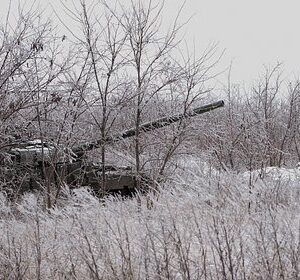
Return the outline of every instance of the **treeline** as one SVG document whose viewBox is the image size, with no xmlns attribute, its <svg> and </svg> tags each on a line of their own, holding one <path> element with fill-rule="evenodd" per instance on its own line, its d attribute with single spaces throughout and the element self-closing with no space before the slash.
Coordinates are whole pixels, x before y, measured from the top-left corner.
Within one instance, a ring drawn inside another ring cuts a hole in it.
<svg viewBox="0 0 300 280">
<path fill-rule="evenodd" d="M 299 82 L 282 80 L 280 65 L 266 70 L 265 75 L 250 90 L 231 84 L 220 93 L 226 104 L 225 108 L 203 116 L 199 119 L 179 122 L 170 127 L 147 134 L 140 130 L 141 123 L 163 116 L 186 112 L 197 105 L 203 105 L 205 96 L 214 90 L 209 87 L 215 75 L 215 68 L 222 54 L 215 45 L 207 47 L 199 56 L 188 51 L 181 39 L 181 31 L 184 26 L 178 23 L 179 13 L 166 32 L 162 32 L 163 5 L 146 5 L 139 1 L 132 3 L 125 9 L 122 5 L 110 6 L 104 2 L 92 7 L 82 1 L 76 6 L 64 6 L 68 20 L 59 19 L 63 26 L 58 28 L 38 10 L 20 9 L 17 19 L 12 20 L 8 15 L 7 21 L 2 23 L 0 31 L 0 147 L 2 163 L 7 159 L 7 148 L 29 139 L 39 138 L 57 145 L 62 143 L 67 147 L 93 139 L 102 139 L 121 130 L 133 127 L 136 135 L 133 140 L 121 142 L 113 150 L 124 151 L 126 161 L 134 166 L 137 174 L 148 168 L 157 177 L 172 173 L 176 165 L 173 160 L 176 156 L 191 152 L 207 154 L 213 165 L 222 169 L 246 170 L 270 166 L 293 165 L 300 160 L 299 143 Z M 105 166 L 112 149 L 104 142 L 96 158 Z"/>
<path fill-rule="evenodd" d="M 205 121 L 204 128 L 204 133 L 200 133 L 199 142 L 198 146 L 205 151 L 209 151 L 215 162 L 221 169 L 228 170 L 232 169 L 238 171 L 258 169 L 262 169 L 262 175 L 265 168 L 269 166 L 287 167 L 290 168 L 295 167 L 300 160 L 300 136 L 299 132 L 300 124 L 300 89 L 298 80 L 292 81 L 282 78 L 282 68 L 279 64 L 274 67 L 265 68 L 265 72 L 260 80 L 254 83 L 251 88 L 245 89 L 238 85 L 234 85 L 224 89 L 223 93 L 227 102 L 224 109 L 208 116 Z"/>
</svg>

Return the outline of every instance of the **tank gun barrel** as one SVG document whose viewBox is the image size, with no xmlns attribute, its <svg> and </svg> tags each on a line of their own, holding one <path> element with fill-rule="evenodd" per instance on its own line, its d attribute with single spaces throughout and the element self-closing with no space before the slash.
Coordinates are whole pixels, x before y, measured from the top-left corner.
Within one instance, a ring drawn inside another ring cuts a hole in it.
<svg viewBox="0 0 300 280">
<path fill-rule="evenodd" d="M 146 132 L 150 131 L 170 125 L 183 119 L 193 117 L 200 114 L 213 110 L 220 107 L 224 106 L 224 101 L 217 101 L 219 102 L 212 103 L 201 107 L 195 108 L 183 114 L 179 114 L 168 117 L 164 117 L 150 122 L 145 123 L 140 126 L 140 130 Z M 119 135 L 119 138 L 123 139 L 134 136 L 136 131 L 135 127 L 126 131 Z"/>
<path fill-rule="evenodd" d="M 147 132 L 170 125 L 183 119 L 189 118 L 201 114 L 205 113 L 224 106 L 224 101 L 222 100 L 213 103 L 196 108 L 192 109 L 192 110 L 185 113 L 173 115 L 174 116 L 165 117 L 152 121 L 145 123 L 140 126 L 140 131 Z M 106 138 L 83 144 L 77 146 L 72 149 L 75 154 L 79 156 L 83 155 L 85 152 L 101 147 L 104 143 L 109 144 L 131 137 L 135 136 L 136 132 L 136 128 L 132 128 L 117 135 L 108 136 Z"/>
</svg>

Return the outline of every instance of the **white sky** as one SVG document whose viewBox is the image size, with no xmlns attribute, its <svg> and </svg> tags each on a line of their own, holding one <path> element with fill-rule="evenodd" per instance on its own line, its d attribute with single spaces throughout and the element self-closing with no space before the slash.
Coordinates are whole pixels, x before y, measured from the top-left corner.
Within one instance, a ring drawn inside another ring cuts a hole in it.
<svg viewBox="0 0 300 280">
<path fill-rule="evenodd" d="M 277 62 L 283 62 L 285 73 L 293 77 L 300 75 L 300 36 L 298 30 L 300 26 L 300 0 L 186 0 L 183 16 L 183 20 L 193 16 L 186 30 L 186 39 L 188 43 L 194 41 L 200 53 L 209 44 L 213 42 L 218 42 L 220 49 L 226 49 L 226 52 L 220 64 L 220 69 L 224 69 L 229 66 L 230 62 L 233 61 L 232 76 L 232 80 L 238 82 L 243 81 L 249 83 L 261 73 L 263 69 L 263 65 L 273 65 Z M 182 2 L 174 0 L 165 0 L 166 16 L 167 20 L 175 15 Z M 61 1 L 68 3 L 72 0 L 38 0 L 43 6 L 51 3 L 55 7 L 59 7 Z M 0 0 L 0 11 L 1 21 L 3 21 L 4 13 L 8 6 L 10 0 Z M 21 3 L 30 3 L 32 0 L 20 0 Z M 14 6 L 19 0 L 12 0 Z M 226 80 L 225 75 L 219 80 Z M 118 0 L 124 3 L 129 0 Z"/>
<path fill-rule="evenodd" d="M 226 49 L 226 54 L 223 60 L 224 65 L 228 65 L 232 59 L 233 63 L 232 77 L 236 80 L 253 81 L 263 69 L 263 65 L 274 65 L 278 61 L 283 62 L 285 71 L 287 75 L 294 75 L 298 76 L 300 72 L 300 37 L 299 33 L 300 21 L 300 0 L 187 0 L 186 13 L 195 13 L 194 17 L 190 25 L 189 34 L 193 34 L 198 45 L 212 41 L 217 41 L 221 47 Z"/>
</svg>

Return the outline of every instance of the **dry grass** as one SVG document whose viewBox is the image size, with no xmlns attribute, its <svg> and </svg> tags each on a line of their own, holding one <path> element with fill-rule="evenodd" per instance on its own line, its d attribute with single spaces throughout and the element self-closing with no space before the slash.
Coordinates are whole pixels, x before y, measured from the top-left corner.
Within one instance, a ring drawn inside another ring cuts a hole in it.
<svg viewBox="0 0 300 280">
<path fill-rule="evenodd" d="M 141 205 L 136 199 L 124 200 L 109 198 L 100 202 L 83 189 L 66 199 L 63 207 L 46 212 L 40 207 L 37 197 L 28 194 L 19 205 L 10 206 L 3 195 L 1 199 L 0 244 L 0 263 L 1 279 L 300 279 L 299 201 L 299 182 L 284 181 L 257 182 L 252 188 L 239 176 L 232 174 L 212 174 L 208 177 L 193 165 L 184 185 L 184 180 L 165 187 L 158 198 L 152 195 L 153 205 L 152 209 L 147 208 L 147 198 L 141 197 Z"/>
</svg>

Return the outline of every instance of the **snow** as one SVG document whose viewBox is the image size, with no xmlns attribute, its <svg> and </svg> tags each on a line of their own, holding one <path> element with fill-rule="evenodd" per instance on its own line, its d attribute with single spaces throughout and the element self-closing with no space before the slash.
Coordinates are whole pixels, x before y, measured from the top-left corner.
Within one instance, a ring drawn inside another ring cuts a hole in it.
<svg viewBox="0 0 300 280">
<path fill-rule="evenodd" d="M 245 176 L 259 176 L 259 170 L 241 174 L 217 171 L 201 158 L 183 158 L 172 181 L 161 186 L 160 192 L 125 200 L 112 197 L 100 200 L 92 196 L 86 188 L 80 188 L 71 193 L 64 189 L 65 194 L 54 209 L 45 211 L 41 197 L 28 193 L 15 206 L 10 204 L 4 195 L 0 195 L 0 267 L 4 279 L 17 279 L 20 272 L 27 279 L 74 279 L 206 279 L 220 279 L 225 275 L 232 279 L 297 279 L 299 260 L 297 250 L 300 239 L 299 229 L 300 223 L 300 206 L 299 169 L 273 168 L 266 168 L 264 178 L 259 178 L 250 186 Z"/>
<path fill-rule="evenodd" d="M 293 182 L 300 182 L 300 169 L 297 165 L 297 167 L 292 169 L 285 168 L 271 167 L 267 167 L 261 170 L 256 170 L 249 172 L 250 171 L 243 173 L 243 175 L 242 176 L 247 179 L 251 176 L 252 180 L 256 181 L 264 179 L 265 180 L 281 181 L 286 182 L 288 181 Z"/>
</svg>

